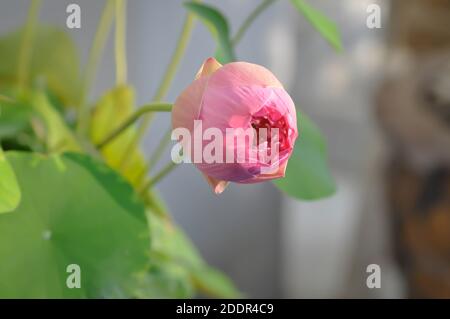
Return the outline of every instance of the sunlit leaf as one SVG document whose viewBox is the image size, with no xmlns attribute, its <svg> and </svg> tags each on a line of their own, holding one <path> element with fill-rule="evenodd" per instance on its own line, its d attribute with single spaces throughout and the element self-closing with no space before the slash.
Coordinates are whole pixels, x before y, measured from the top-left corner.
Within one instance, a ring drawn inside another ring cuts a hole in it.
<svg viewBox="0 0 450 319">
<path fill-rule="evenodd" d="M 126 181 L 105 165 L 97 162 L 84 155 L 76 153 L 46 157 L 30 153 L 7 152 L 7 157 L 16 173 L 17 179 L 22 190 L 22 200 L 17 209 L 11 213 L 0 215 L 0 298 L 70 298 L 87 297 L 94 298 L 131 296 L 130 287 L 138 274 L 146 270 L 148 265 L 150 241 L 144 206 L 136 197 L 132 188 Z M 69 289 L 66 283 L 69 275 L 66 268 L 72 264 L 80 265 L 81 288 Z"/>
<path fill-rule="evenodd" d="M 184 4 L 187 9 L 192 12 L 196 14 L 200 19 L 208 28 L 216 41 L 218 46 L 216 56 L 217 60 L 222 63 L 228 63 L 234 61 L 235 57 L 232 44 L 231 44 L 229 28 L 227 20 L 219 10 L 211 6 L 194 2 L 188 2 Z"/>
<path fill-rule="evenodd" d="M 20 188 L 17 182 L 15 174 L 10 164 L 6 158 L 1 147 L 0 148 L 0 214 L 12 211 L 18 206 L 21 198 L 21 193 Z"/>
<path fill-rule="evenodd" d="M 306 116 L 298 113 L 299 133 L 293 153 L 289 161 L 285 177 L 274 181 L 275 185 L 290 196 L 300 199 L 311 200 L 322 198 L 332 195 L 336 189 L 334 180 L 329 170 L 327 159 L 326 144 L 325 140 L 317 126 Z"/>
<path fill-rule="evenodd" d="M 30 77 L 31 82 L 39 81 L 49 87 L 66 105 L 70 105 L 78 101 L 79 83 L 79 60 L 75 44 L 67 33 L 62 29 L 46 26 L 37 26 L 34 31 L 34 38 L 33 47 L 30 64 Z M 18 58 L 22 41 L 23 30 L 19 30 L 8 34 L 0 38 L 0 86 L 13 84 L 17 83 Z"/>
<path fill-rule="evenodd" d="M 320 12 L 312 7 L 303 0 L 291 0 L 294 6 L 309 22 L 336 50 L 340 51 L 342 48 L 342 44 L 340 35 L 336 24 Z"/>
<path fill-rule="evenodd" d="M 44 123 L 46 131 L 45 136 L 47 148 L 53 151 L 80 151 L 81 149 L 71 129 L 69 128 L 59 112 L 51 105 L 45 93 L 37 91 L 32 93 L 31 102 L 33 107 L 42 119 Z"/>
<path fill-rule="evenodd" d="M 98 143 L 130 117 L 134 109 L 134 92 L 132 88 L 127 86 L 120 86 L 106 93 L 98 102 L 94 107 L 90 129 L 90 136 L 93 143 Z M 124 172 L 124 176 L 135 186 L 139 181 L 145 165 L 145 161 L 142 154 L 139 150 L 134 150 L 131 154 L 126 154 L 128 147 L 136 132 L 135 128 L 131 127 L 102 149 L 102 153 L 106 161 L 111 167 L 119 169 Z M 131 156 L 125 167 L 121 167 L 125 156 Z"/>
</svg>

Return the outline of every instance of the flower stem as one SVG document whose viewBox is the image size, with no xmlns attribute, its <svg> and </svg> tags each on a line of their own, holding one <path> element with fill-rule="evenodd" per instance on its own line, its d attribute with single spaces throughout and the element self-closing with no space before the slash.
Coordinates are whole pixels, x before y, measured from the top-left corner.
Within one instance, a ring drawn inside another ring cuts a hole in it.
<svg viewBox="0 0 450 319">
<path fill-rule="evenodd" d="M 244 21 L 243 23 L 232 40 L 232 44 L 235 45 L 240 41 L 247 30 L 258 16 L 268 7 L 277 0 L 263 0 L 249 15 Z"/>
<path fill-rule="evenodd" d="M 126 47 L 126 0 L 116 0 L 115 3 L 116 27 L 115 34 L 115 51 L 116 73 L 116 82 L 117 86 L 122 85 L 126 83 L 127 75 Z"/>
<path fill-rule="evenodd" d="M 144 185 L 141 190 L 141 193 L 144 194 L 152 187 L 161 180 L 173 170 L 177 165 L 175 162 L 171 161 L 164 167 L 153 177 L 148 180 Z"/>
<path fill-rule="evenodd" d="M 39 11 L 42 1 L 40 0 L 32 0 L 29 10 L 26 22 L 24 29 L 22 41 L 19 53 L 18 76 L 18 83 L 20 88 L 23 89 L 27 86 L 28 82 L 29 70 L 32 53 L 33 39 L 36 22 L 38 18 Z"/>
<path fill-rule="evenodd" d="M 95 76 L 100 57 L 103 51 L 114 16 L 114 2 L 111 0 L 106 0 L 105 6 L 102 13 L 89 55 L 88 61 L 85 69 L 80 96 L 80 103 L 78 115 L 77 132 L 81 133 L 85 131 L 87 127 L 88 117 L 88 109 L 87 98 L 89 94 L 89 90 L 91 86 Z"/>
<path fill-rule="evenodd" d="M 169 89 L 174 77 L 179 64 L 180 63 L 188 44 L 191 35 L 195 20 L 193 14 L 188 13 L 186 18 L 174 52 L 160 85 L 153 99 L 156 102 L 164 99 Z M 120 164 L 120 168 L 122 169 L 127 166 L 130 156 L 127 156 L 138 144 L 143 137 L 153 117 L 153 114 L 148 114 L 143 120 L 135 136 L 128 145 L 124 154 L 125 154 Z"/>
<path fill-rule="evenodd" d="M 162 80 L 160 85 L 154 97 L 154 101 L 159 101 L 165 97 L 169 89 L 174 77 L 179 64 L 183 56 L 189 42 L 193 28 L 194 24 L 194 18 L 193 14 L 189 13 L 186 18 L 183 27 L 182 33 L 181 33 L 176 47 L 166 71 L 165 75 Z"/>
<path fill-rule="evenodd" d="M 164 202 L 160 197 L 158 193 L 154 190 L 149 190 L 149 191 L 143 194 L 144 198 L 144 200 L 147 204 L 150 209 L 151 210 L 147 210 L 148 214 L 153 213 L 166 220 L 169 221 L 172 219 Z"/>
<path fill-rule="evenodd" d="M 158 145 L 152 155 L 147 162 L 145 166 L 140 173 L 137 179 L 139 184 L 142 181 L 153 166 L 156 165 L 162 156 L 167 146 L 170 141 L 171 134 L 171 130 L 168 130 L 164 135 L 160 141 Z"/>
<path fill-rule="evenodd" d="M 164 103 L 153 103 L 151 104 L 145 105 L 141 107 L 124 122 L 120 126 L 115 129 L 107 136 L 100 142 L 96 144 L 97 148 L 101 149 L 102 148 L 112 141 L 122 133 L 139 119 L 142 115 L 153 112 L 170 112 L 172 108 L 172 104 Z"/>
</svg>

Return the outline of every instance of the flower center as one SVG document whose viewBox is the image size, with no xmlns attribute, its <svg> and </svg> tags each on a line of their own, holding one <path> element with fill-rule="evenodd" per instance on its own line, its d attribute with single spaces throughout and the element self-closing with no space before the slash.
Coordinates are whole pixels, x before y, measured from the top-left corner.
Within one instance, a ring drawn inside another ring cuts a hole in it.
<svg viewBox="0 0 450 319">
<path fill-rule="evenodd" d="M 254 115 L 251 121 L 251 125 L 256 131 L 256 142 L 258 146 L 261 143 L 267 142 L 267 147 L 270 148 L 279 143 L 279 153 L 286 149 L 290 147 L 289 137 L 291 130 L 286 120 L 285 116 L 281 115 L 277 110 L 271 109 L 263 115 Z M 272 138 L 276 138 L 277 140 L 273 146 L 272 144 Z"/>
</svg>

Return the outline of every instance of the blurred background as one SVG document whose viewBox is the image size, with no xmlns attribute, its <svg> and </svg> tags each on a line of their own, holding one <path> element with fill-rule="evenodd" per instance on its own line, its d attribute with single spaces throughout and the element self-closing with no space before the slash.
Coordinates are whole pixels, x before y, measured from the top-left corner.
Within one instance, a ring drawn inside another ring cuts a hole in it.
<svg viewBox="0 0 450 319">
<path fill-rule="evenodd" d="M 328 139 L 330 164 L 338 186 L 338 192 L 330 198 L 314 202 L 299 202 L 287 198 L 269 183 L 254 185 L 232 185 L 220 196 L 213 195 L 204 180 L 192 165 L 183 165 L 161 184 L 160 189 L 175 219 L 188 234 L 207 261 L 229 275 L 247 296 L 258 298 L 361 298 L 450 297 L 450 66 L 448 48 L 450 44 L 450 0 L 311 0 L 307 1 L 336 22 L 342 34 L 344 50 L 337 54 L 292 7 L 288 0 L 279 0 L 260 16 L 249 30 L 236 50 L 239 59 L 267 66 L 283 82 L 298 106 L 318 124 Z M 130 83 L 136 87 L 138 106 L 150 101 L 159 83 L 181 30 L 185 11 L 179 0 L 130 0 L 128 4 L 127 42 Z M 47 23 L 65 25 L 67 4 L 76 3 L 81 7 L 81 29 L 67 29 L 78 45 L 82 59 L 86 60 L 103 5 L 101 0 L 45 0 L 40 18 Z M 215 46 L 208 30 L 198 23 L 167 100 L 174 101 L 178 93 L 189 84 L 205 58 L 214 54 Z M 10 1 L 2 0 L 0 14 L 0 32 L 4 33 L 17 27 L 26 19 L 29 0 Z M 220 8 L 227 16 L 233 33 L 249 13 L 259 4 L 260 0 L 205 1 Z M 114 85 L 114 69 L 113 43 L 110 39 L 91 98 L 98 98 L 100 93 Z M 145 148 L 150 152 L 169 125 L 169 116 L 159 116 L 145 140 Z M 381 266 L 381 288 L 369 289 L 366 284 L 368 264 Z M 381 10 L 381 28 L 368 28 L 368 7 L 376 3 Z"/>
</svg>

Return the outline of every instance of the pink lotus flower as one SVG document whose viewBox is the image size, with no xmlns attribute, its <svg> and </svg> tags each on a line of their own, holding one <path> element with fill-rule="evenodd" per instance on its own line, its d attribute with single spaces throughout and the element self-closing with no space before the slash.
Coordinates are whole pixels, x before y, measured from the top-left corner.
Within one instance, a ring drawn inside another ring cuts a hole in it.
<svg viewBox="0 0 450 319">
<path fill-rule="evenodd" d="M 272 73 L 262 66 L 244 62 L 233 62 L 223 66 L 213 58 L 209 58 L 204 62 L 195 79 L 181 94 L 175 102 L 172 113 L 172 122 L 173 128 L 185 128 L 195 136 L 198 124 L 201 120 L 200 130 L 204 132 L 213 128 L 222 132 L 225 142 L 222 150 L 215 150 L 216 154 L 220 151 L 220 157 L 228 152 L 234 155 L 239 152 L 245 155 L 245 160 L 229 162 L 225 160 L 212 162 L 204 159 L 193 161 L 197 167 L 204 175 L 216 194 L 221 193 L 229 182 L 246 183 L 255 183 L 272 179 L 283 177 L 298 134 L 297 128 L 295 107 L 292 100 L 281 84 Z M 241 139 L 236 143 L 235 136 L 229 134 L 228 129 L 240 129 L 245 130 L 251 128 L 257 131 L 252 140 Z M 194 146 L 199 145 L 203 147 L 205 152 L 208 142 L 201 133 L 189 141 L 191 146 L 184 144 L 183 148 L 191 148 L 191 154 L 195 153 Z M 268 161 L 266 156 L 277 155 L 275 160 Z M 260 131 L 264 131 L 266 139 L 261 139 Z"/>
</svg>

